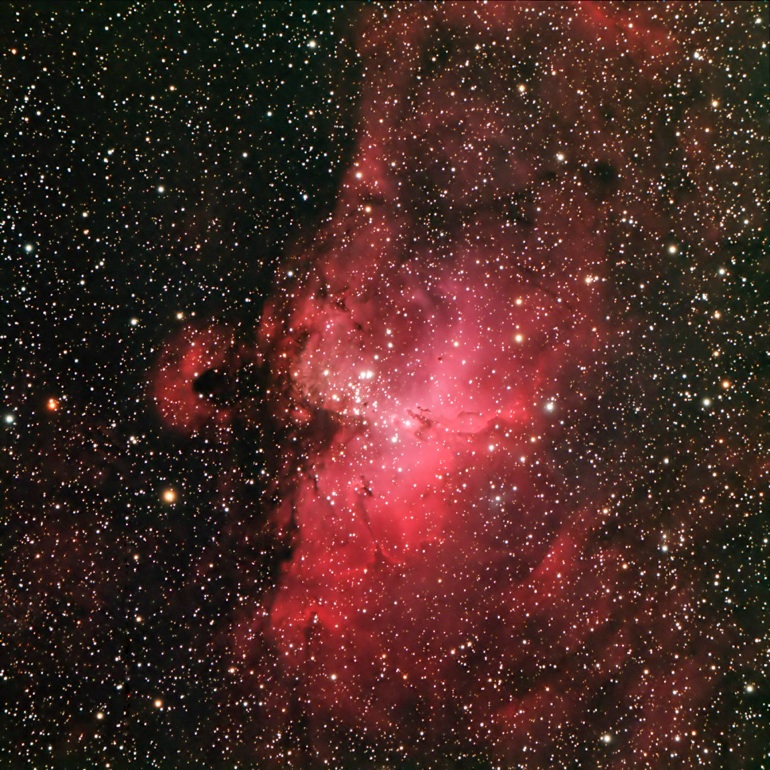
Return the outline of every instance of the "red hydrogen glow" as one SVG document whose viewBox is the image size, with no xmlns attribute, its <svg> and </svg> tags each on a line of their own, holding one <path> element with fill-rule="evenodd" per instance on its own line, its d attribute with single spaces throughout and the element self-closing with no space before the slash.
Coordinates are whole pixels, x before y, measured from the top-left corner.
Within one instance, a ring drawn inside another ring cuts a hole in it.
<svg viewBox="0 0 770 770">
<path fill-rule="evenodd" d="M 280 277 L 260 323 L 258 349 L 272 376 L 266 399 L 285 433 L 282 492 L 271 517 L 293 546 L 274 587 L 235 632 L 234 661 L 249 661 L 255 646 L 271 651 L 274 666 L 252 672 L 267 736 L 262 753 L 286 760 L 284 736 L 303 731 L 297 745 L 312 758 L 334 763 L 348 735 L 397 754 L 464 753 L 515 761 L 519 767 L 544 767 L 580 724 L 593 751 L 624 744 L 612 767 L 689 761 L 696 749 L 689 739 L 710 694 L 709 648 L 685 645 L 690 588 L 649 580 L 622 538 L 606 537 L 606 524 L 624 511 L 624 458 L 637 437 L 607 416 L 624 408 L 606 394 L 613 365 L 637 343 L 638 325 L 621 302 L 611 269 L 627 265 L 654 272 L 666 243 L 686 239 L 697 249 L 717 238 L 718 202 L 687 197 L 657 182 L 677 167 L 700 179 L 706 172 L 708 147 L 682 137 L 662 106 L 689 54 L 651 5 L 604 3 L 504 3 L 395 4 L 371 13 L 360 28 L 359 46 L 364 68 L 358 148 L 341 187 L 334 215 L 310 253 L 301 254 Z M 162 366 L 154 388 L 161 412 L 173 426 L 189 430 L 221 413 L 191 396 L 190 381 L 201 366 L 217 366 L 218 329 L 186 331 L 175 344 L 177 375 Z M 648 656 L 645 640 L 656 639 L 657 654 Z"/>
</svg>

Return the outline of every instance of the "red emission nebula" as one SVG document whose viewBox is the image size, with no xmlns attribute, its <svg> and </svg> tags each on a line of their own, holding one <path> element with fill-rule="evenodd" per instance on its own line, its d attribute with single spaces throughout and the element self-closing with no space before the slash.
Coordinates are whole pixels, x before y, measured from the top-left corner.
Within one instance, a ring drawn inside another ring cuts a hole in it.
<svg viewBox="0 0 770 770">
<path fill-rule="evenodd" d="M 634 418 L 639 405 L 655 404 L 659 392 L 644 357 L 657 355 L 630 297 L 663 280 L 667 260 L 684 242 L 704 264 L 730 233 L 720 197 L 689 195 L 675 177 L 706 187 L 719 150 L 711 102 L 723 98 L 716 86 L 696 97 L 684 94 L 698 74 L 696 20 L 711 10 L 651 3 L 397 3 L 363 15 L 356 44 L 363 66 L 358 140 L 333 213 L 305 249 L 281 267 L 249 350 L 236 347 L 224 326 L 191 326 L 169 343 L 153 380 L 153 394 L 167 426 L 188 433 L 227 424 L 243 405 L 203 398 L 192 383 L 204 370 L 257 362 L 267 376 L 259 397 L 275 424 L 274 502 L 268 515 L 274 538 L 290 547 L 273 585 L 236 619 L 231 636 L 231 659 L 247 690 L 261 693 L 254 729 L 257 757 L 287 767 L 294 761 L 345 766 L 347 746 L 367 747 L 372 757 L 446 767 L 459 756 L 516 767 L 583 767 L 710 767 L 709 706 L 717 679 L 713 662 L 727 641 L 692 610 L 697 566 L 670 573 L 659 566 L 662 533 L 696 543 L 722 524 L 719 512 L 691 521 L 687 496 L 703 490 L 697 467 L 670 481 L 667 498 L 639 494 L 640 456 L 658 452 L 660 428 Z M 744 173 L 737 165 L 719 178 L 723 187 Z"/>
</svg>

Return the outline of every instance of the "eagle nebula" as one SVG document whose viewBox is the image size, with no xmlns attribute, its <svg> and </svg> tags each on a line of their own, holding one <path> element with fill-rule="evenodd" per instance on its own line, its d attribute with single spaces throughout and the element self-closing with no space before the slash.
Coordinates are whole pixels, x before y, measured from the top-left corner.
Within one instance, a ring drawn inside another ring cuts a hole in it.
<svg viewBox="0 0 770 770">
<path fill-rule="evenodd" d="M 232 643 L 233 663 L 262 695 L 256 725 L 262 757 L 338 767 L 358 757 L 449 767 L 476 760 L 506 767 L 724 767 L 726 758 L 717 733 L 720 662 L 731 636 L 699 595 L 698 555 L 741 508 L 735 501 L 743 482 L 713 481 L 721 464 L 752 476 L 760 465 L 710 413 L 731 383 L 726 376 L 696 390 L 687 425 L 668 421 L 666 403 L 681 397 L 675 368 L 703 347 L 687 306 L 696 287 L 716 284 L 734 269 L 729 244 L 739 243 L 749 222 L 763 216 L 745 177 L 763 166 L 762 147 L 732 130 L 730 68 L 714 71 L 707 26 L 724 22 L 723 11 L 703 4 L 507 3 L 395 4 L 363 15 L 357 45 L 363 68 L 358 139 L 331 218 L 280 272 L 258 327 L 255 356 L 268 374 L 264 390 L 278 440 L 271 525 L 286 551 L 273 585 L 239 621 Z M 191 426 L 201 413 L 180 403 L 175 420 Z M 215 350 L 218 330 L 195 333 Z M 704 294 L 698 313 L 718 316 Z"/>
<path fill-rule="evenodd" d="M 67 739 L 28 739 L 52 745 L 52 757 L 75 757 L 92 730 L 106 745 L 88 767 L 424 769 L 757 768 L 769 740 L 768 595 L 757 566 L 766 563 L 767 10 L 757 3 L 644 2 L 398 2 L 342 5 L 351 33 L 351 68 L 328 91 L 336 99 L 354 89 L 356 127 L 330 211 L 309 217 L 270 264 L 270 281 L 248 296 L 236 314 L 191 303 L 144 345 L 141 402 L 153 424 L 127 438 L 95 409 L 78 419 L 65 399 L 48 401 L 48 419 L 71 420 L 73 439 L 52 445 L 38 457 L 33 475 L 53 474 L 119 511 L 112 525 L 84 528 L 56 508 L 48 522 L 20 537 L 8 561 L 8 601 L 24 607 L 24 585 L 46 596 L 78 597 L 84 620 L 71 645 L 76 675 L 90 670 L 78 647 L 97 649 L 99 613 L 114 613 L 112 644 L 87 653 L 126 671 L 110 699 L 94 699 L 67 721 Z M 250 202 L 182 206 L 178 228 L 165 234 L 191 243 L 248 216 Z M 258 258 L 247 245 L 232 261 L 232 285 L 248 283 L 242 262 Z M 197 269 L 195 249 L 180 247 L 176 272 Z M 327 38 L 302 39 L 299 59 L 331 46 Z M 40 573 L 33 562 L 46 547 L 59 567 Z M 335 5 L 295 4 L 307 18 Z M 31 630 L 38 616 L 32 606 L 16 613 Z M 203 44 L 190 27 L 184 55 Z M 183 78 L 158 97 L 158 115 Z M 151 270 L 149 280 L 164 287 L 175 281 Z M 115 441 L 115 452 L 97 457 L 97 447 Z M 220 169 L 205 169 L 212 190 Z"/>
</svg>

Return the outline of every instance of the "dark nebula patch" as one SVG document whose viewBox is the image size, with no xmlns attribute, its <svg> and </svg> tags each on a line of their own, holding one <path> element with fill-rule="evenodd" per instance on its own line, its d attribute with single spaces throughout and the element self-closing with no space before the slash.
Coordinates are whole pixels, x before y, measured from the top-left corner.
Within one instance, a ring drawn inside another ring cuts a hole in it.
<svg viewBox="0 0 770 770">
<path fill-rule="evenodd" d="M 223 406 L 232 401 L 236 394 L 232 377 L 225 371 L 215 368 L 210 368 L 198 376 L 193 380 L 192 387 L 194 392 L 210 400 L 216 404 Z"/>
</svg>

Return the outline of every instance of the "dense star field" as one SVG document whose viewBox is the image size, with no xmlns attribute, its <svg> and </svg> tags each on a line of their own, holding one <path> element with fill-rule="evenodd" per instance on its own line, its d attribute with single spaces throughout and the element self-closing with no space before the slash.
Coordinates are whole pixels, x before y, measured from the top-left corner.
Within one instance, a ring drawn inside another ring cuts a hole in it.
<svg viewBox="0 0 770 770">
<path fill-rule="evenodd" d="M 2 555 L 0 562 L 0 768 L 315 769 L 763 768 L 770 765 L 770 528 L 767 515 L 770 258 L 768 251 L 768 7 L 760 2 L 247 3 L 9 2 L 0 6 L 1 219 Z"/>
</svg>

